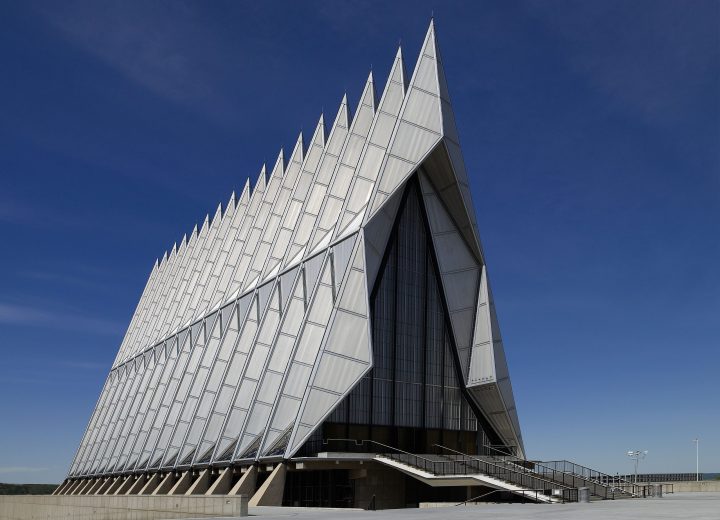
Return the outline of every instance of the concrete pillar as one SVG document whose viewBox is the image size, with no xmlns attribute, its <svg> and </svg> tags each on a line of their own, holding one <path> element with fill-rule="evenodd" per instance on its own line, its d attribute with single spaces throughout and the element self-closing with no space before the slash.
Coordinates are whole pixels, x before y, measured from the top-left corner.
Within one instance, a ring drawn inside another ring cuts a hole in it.
<svg viewBox="0 0 720 520">
<path fill-rule="evenodd" d="M 69 489 L 73 484 L 74 481 L 70 479 L 67 479 L 64 484 L 59 490 L 57 494 L 60 495 L 66 495 Z"/>
<path fill-rule="evenodd" d="M 256 493 L 252 497 L 249 502 L 249 506 L 281 506 L 284 492 L 284 487 L 287 470 L 286 462 L 277 465 L 270 475 L 260 487 Z"/>
<path fill-rule="evenodd" d="M 82 483 L 86 482 L 82 479 L 77 480 L 71 482 L 71 483 L 66 490 L 65 494 L 70 495 L 74 493 L 79 487 Z"/>
<path fill-rule="evenodd" d="M 170 470 L 165 477 L 158 485 L 156 489 L 150 494 L 155 495 L 166 495 L 172 489 L 174 484 L 176 480 L 176 476 L 174 472 Z"/>
<path fill-rule="evenodd" d="M 200 474 L 185 493 L 185 495 L 205 494 L 209 487 L 210 475 L 210 469 L 204 469 Z"/>
<path fill-rule="evenodd" d="M 73 489 L 72 494 L 75 495 L 80 495 L 83 490 L 87 485 L 89 483 L 93 481 L 93 479 L 84 479 L 80 480 L 77 486 Z"/>
<path fill-rule="evenodd" d="M 244 495 L 251 498 L 255 492 L 257 477 L 257 466 L 250 466 L 228 493 L 230 495 Z"/>
<path fill-rule="evenodd" d="M 132 486 L 127 490 L 126 495 L 134 495 L 139 494 L 140 490 L 142 490 L 147 482 L 148 478 L 146 474 L 140 474 Z"/>
<path fill-rule="evenodd" d="M 74 495 L 81 495 L 88 494 L 98 479 L 99 478 L 89 478 L 83 482 L 80 487 L 75 490 Z"/>
<path fill-rule="evenodd" d="M 95 483 L 89 488 L 87 494 L 90 495 L 97 493 L 97 492 L 103 484 L 107 479 L 100 478 L 96 478 L 98 479 L 95 479 Z"/>
<path fill-rule="evenodd" d="M 63 480 L 53 491 L 51 494 L 51 496 L 57 495 L 59 493 L 66 483 L 66 480 Z"/>
<path fill-rule="evenodd" d="M 189 470 L 182 473 L 180 477 L 173 486 L 167 494 L 170 495 L 183 495 L 188 489 L 192 483 L 192 472 Z"/>
<path fill-rule="evenodd" d="M 66 495 L 69 489 L 75 481 L 68 479 L 65 485 L 62 489 L 59 494 Z"/>
<path fill-rule="evenodd" d="M 105 491 L 105 495 L 114 495 L 116 490 L 120 488 L 123 484 L 125 481 L 127 477 L 125 476 L 117 476 L 112 485 Z"/>
<path fill-rule="evenodd" d="M 228 467 L 223 470 L 215 481 L 205 493 L 205 495 L 222 495 L 229 494 L 231 484 L 232 480 L 233 470 L 231 467 Z"/>
<path fill-rule="evenodd" d="M 77 495 L 84 495 L 88 494 L 89 491 L 96 479 L 88 479 L 85 484 L 85 485 L 80 488 L 77 493 Z"/>
<path fill-rule="evenodd" d="M 143 495 L 148 494 L 152 494 L 157 487 L 160 483 L 162 479 L 161 478 L 162 474 L 158 472 L 152 475 L 146 483 L 140 490 L 137 494 Z"/>
<path fill-rule="evenodd" d="M 114 477 L 108 477 L 103 483 L 95 492 L 96 495 L 104 495 L 109 488 L 114 484 L 118 477 L 112 478 Z"/>
<path fill-rule="evenodd" d="M 137 479 L 134 475 L 128 475 L 121 485 L 115 490 L 114 495 L 125 495 L 130 488 L 134 485 Z"/>
<path fill-rule="evenodd" d="M 108 477 L 107 481 L 94 493 L 97 495 L 106 495 L 110 488 L 114 486 L 121 477 Z"/>
<path fill-rule="evenodd" d="M 103 494 L 106 495 L 113 495 L 116 490 L 120 487 L 126 478 L 127 477 L 121 476 L 117 476 L 113 481 L 111 485 L 107 488 Z"/>
<path fill-rule="evenodd" d="M 77 491 L 86 481 L 85 479 L 79 479 L 74 481 L 73 481 L 69 487 L 67 489 L 66 494 L 71 495 Z"/>
<path fill-rule="evenodd" d="M 589 488 L 585 487 L 581 487 L 579 488 L 578 489 L 578 502 L 583 503 L 589 503 L 590 501 L 590 497 Z"/>
<path fill-rule="evenodd" d="M 66 479 L 53 491 L 52 495 L 60 495 L 67 486 L 69 483 L 69 481 L 70 480 Z"/>
</svg>

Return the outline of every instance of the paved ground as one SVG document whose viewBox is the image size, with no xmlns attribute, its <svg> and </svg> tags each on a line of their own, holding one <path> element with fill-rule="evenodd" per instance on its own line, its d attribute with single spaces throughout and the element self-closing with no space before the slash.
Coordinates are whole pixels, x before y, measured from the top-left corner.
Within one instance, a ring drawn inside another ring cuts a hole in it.
<svg viewBox="0 0 720 520">
<path fill-rule="evenodd" d="M 483 518 L 503 520 L 524 520 L 528 519 L 553 520 L 557 519 L 602 520 L 606 519 L 619 520 L 651 519 L 720 520 L 720 493 L 705 492 L 703 493 L 683 493 L 668 495 L 661 499 L 631 499 L 612 501 L 600 501 L 587 504 L 491 504 L 475 506 L 426 509 L 404 509 L 379 511 L 331 510 L 262 507 L 250 508 L 250 514 L 261 520 L 279 519 L 286 520 L 291 516 L 303 520 L 309 519 L 332 520 L 459 520 Z"/>
</svg>

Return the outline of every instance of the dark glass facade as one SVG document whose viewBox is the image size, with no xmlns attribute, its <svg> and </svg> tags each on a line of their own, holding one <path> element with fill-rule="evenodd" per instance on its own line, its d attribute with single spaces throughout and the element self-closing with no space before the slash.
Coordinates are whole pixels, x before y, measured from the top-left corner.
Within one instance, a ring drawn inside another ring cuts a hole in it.
<svg viewBox="0 0 720 520">
<path fill-rule="evenodd" d="M 483 452 L 483 446 L 497 442 L 478 419 L 478 411 L 472 407 L 462 388 L 461 373 L 454 350 L 449 322 L 444 304 L 435 257 L 417 181 L 413 179 L 406 189 L 376 282 L 370 296 L 374 363 L 373 368 L 325 421 L 321 431 L 316 433 L 302 452 L 345 449 L 332 442 L 323 448 L 321 442 L 330 439 L 372 440 L 415 453 L 437 452 L 437 444 L 470 453 Z"/>
</svg>

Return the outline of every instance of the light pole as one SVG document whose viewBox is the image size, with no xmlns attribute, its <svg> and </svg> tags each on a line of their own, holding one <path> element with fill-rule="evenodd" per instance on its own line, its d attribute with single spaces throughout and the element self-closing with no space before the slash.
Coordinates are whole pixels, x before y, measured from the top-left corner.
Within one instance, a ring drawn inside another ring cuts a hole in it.
<svg viewBox="0 0 720 520">
<path fill-rule="evenodd" d="M 699 481 L 699 438 L 694 438 L 693 441 L 695 443 L 696 447 L 696 481 L 700 482 Z"/>
<path fill-rule="evenodd" d="M 634 482 L 637 485 L 638 475 L 638 467 L 640 459 L 644 459 L 648 452 L 647 450 L 643 451 L 637 450 L 631 450 L 627 452 L 627 456 L 634 460 L 635 475 Z"/>
</svg>

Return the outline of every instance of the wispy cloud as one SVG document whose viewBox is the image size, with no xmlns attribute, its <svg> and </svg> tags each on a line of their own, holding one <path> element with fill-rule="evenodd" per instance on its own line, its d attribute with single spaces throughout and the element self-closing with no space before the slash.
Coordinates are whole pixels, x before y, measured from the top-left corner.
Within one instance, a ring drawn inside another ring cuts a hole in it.
<svg viewBox="0 0 720 520">
<path fill-rule="evenodd" d="M 48 471 L 51 468 L 43 467 L 38 467 L 16 466 L 9 466 L 5 467 L 0 467 L 0 474 L 17 473 L 32 473 Z"/>
<path fill-rule="evenodd" d="M 49 208 L 40 204 L 36 204 L 10 197 L 6 193 L 0 196 L 0 222 L 25 225 L 36 227 L 69 228 L 77 229 L 92 227 L 93 224 L 86 219 L 84 219 L 79 216 L 69 215 L 60 211 L 55 208 Z"/>
<path fill-rule="evenodd" d="M 376 0 L 336 0 L 332 2 L 320 1 L 313 1 L 309 3 L 316 11 L 319 18 L 326 23 L 329 28 L 333 30 L 347 35 L 350 27 L 357 31 L 359 25 L 364 33 L 377 34 L 380 30 L 380 24 L 375 12 L 381 8 L 385 10 L 391 7 Z"/>
<path fill-rule="evenodd" d="M 622 109 L 641 116 L 651 123 L 670 126 L 700 108 L 698 92 L 714 78 L 720 51 L 718 46 L 717 19 L 720 8 L 715 6 L 715 15 L 702 19 L 701 10 L 679 9 L 676 2 L 637 2 L 631 5 L 621 0 L 610 0 L 603 2 L 564 3 L 561 9 L 554 3 L 528 1 L 524 3 L 529 14 L 560 40 L 569 65 L 594 88 L 604 93 L 617 102 Z"/>
<path fill-rule="evenodd" d="M 96 57 L 137 84 L 166 99 L 220 118 L 232 102 L 232 98 L 219 90 L 218 72 L 222 70 L 215 36 L 207 25 L 198 22 L 199 15 L 191 4 L 179 1 L 167 2 L 87 2 L 71 1 L 60 4 L 46 3 L 39 10 L 40 14 L 69 41 Z"/>
<path fill-rule="evenodd" d="M 6 198 L 3 198 L 0 202 L 0 221 L 7 222 L 13 222 L 24 221 L 30 218 L 32 213 L 28 207 Z"/>
<path fill-rule="evenodd" d="M 111 321 L 93 317 L 78 313 L 69 313 L 65 311 L 37 308 L 4 302 L 0 302 L 0 323 L 24 326 L 32 326 L 68 330 L 75 330 L 99 334 L 116 335 L 123 329 L 121 324 Z"/>
<path fill-rule="evenodd" d="M 29 270 L 18 273 L 19 275 L 32 280 L 76 288 L 80 287 L 100 291 L 109 291 L 113 288 L 110 284 L 97 281 L 90 277 L 78 275 L 56 272 L 36 270 Z"/>
<path fill-rule="evenodd" d="M 109 369 L 107 363 L 103 363 L 88 361 L 61 361 L 60 365 L 70 368 L 74 368 L 82 370 L 87 370 L 96 371 L 102 369 Z"/>
</svg>

